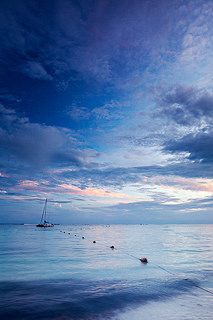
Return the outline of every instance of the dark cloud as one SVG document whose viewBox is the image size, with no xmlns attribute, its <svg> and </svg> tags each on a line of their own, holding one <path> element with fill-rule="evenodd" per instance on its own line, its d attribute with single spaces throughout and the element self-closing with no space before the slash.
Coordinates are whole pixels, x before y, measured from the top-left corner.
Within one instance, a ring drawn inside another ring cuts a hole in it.
<svg viewBox="0 0 213 320">
<path fill-rule="evenodd" d="M 36 123 L 31 123 L 29 119 L 18 116 L 13 109 L 8 109 L 2 106 L 1 105 L 0 114 L 0 148 L 2 165 L 6 162 L 13 166 L 19 163 L 23 165 L 33 166 L 34 167 L 66 165 L 75 166 L 83 166 L 89 164 L 93 158 L 97 157 L 97 153 L 90 150 L 82 150 L 78 149 L 78 142 L 71 131 L 67 129 L 44 125 Z"/>
<path fill-rule="evenodd" d="M 46 1 L 22 1 L 1 1 L 0 32 L 1 48 L 0 52 L 9 69 L 20 71 L 32 78 L 50 80 L 61 74 L 69 73 L 74 70 L 86 78 L 94 78 L 98 81 L 108 81 L 128 73 L 131 78 L 132 73 L 137 72 L 138 67 L 142 65 L 145 70 L 153 57 L 157 58 L 163 54 L 169 55 L 167 34 L 171 32 L 169 27 L 171 20 L 171 15 L 159 14 L 169 11 L 174 12 L 176 6 L 171 3 L 154 1 L 151 11 L 149 2 L 134 0 L 134 5 L 129 1 L 116 2 L 106 1 L 84 1 L 80 3 L 66 0 Z M 17 64 L 24 66 L 17 69 Z"/>
<path fill-rule="evenodd" d="M 180 139 L 176 141 L 172 141 L 166 146 L 165 150 L 167 150 L 174 153 L 181 152 L 185 152 L 189 153 L 188 159 L 208 163 L 212 163 L 213 161 L 213 131 L 210 132 L 200 132 L 196 134 L 189 134 Z"/>
<path fill-rule="evenodd" d="M 160 100 L 157 101 L 161 106 L 158 115 L 159 119 L 162 121 L 162 125 L 165 126 L 165 133 L 161 142 L 164 147 L 164 151 L 174 153 L 183 153 L 190 161 L 197 161 L 201 163 L 211 163 L 213 159 L 213 133 L 212 129 L 213 121 L 213 96 L 210 92 L 193 87 L 175 86 L 166 93 L 162 94 Z M 166 131 L 166 125 L 168 128 Z"/>
<path fill-rule="evenodd" d="M 197 124 L 202 120 L 206 122 L 212 121 L 213 113 L 213 95 L 203 90 L 195 89 L 197 88 L 178 86 L 180 87 L 175 87 L 171 89 L 168 93 L 161 96 L 160 103 L 163 106 L 161 111 L 167 118 L 171 119 L 175 122 L 180 125 L 186 126 Z"/>
</svg>

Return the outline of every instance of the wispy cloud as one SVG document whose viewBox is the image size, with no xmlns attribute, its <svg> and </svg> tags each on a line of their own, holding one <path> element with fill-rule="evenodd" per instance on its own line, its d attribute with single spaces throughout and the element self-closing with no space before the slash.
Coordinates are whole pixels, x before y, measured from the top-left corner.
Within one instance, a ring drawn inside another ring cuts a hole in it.
<svg viewBox="0 0 213 320">
<path fill-rule="evenodd" d="M 20 68 L 21 71 L 28 76 L 34 79 L 48 80 L 52 80 L 53 78 L 45 69 L 42 65 L 41 63 L 34 61 L 27 61 L 27 62 L 23 64 Z"/>
</svg>

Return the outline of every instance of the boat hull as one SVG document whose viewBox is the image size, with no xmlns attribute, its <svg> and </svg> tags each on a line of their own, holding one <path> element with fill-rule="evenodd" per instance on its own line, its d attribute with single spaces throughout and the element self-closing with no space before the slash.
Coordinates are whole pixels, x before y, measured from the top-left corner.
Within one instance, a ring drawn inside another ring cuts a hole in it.
<svg viewBox="0 0 213 320">
<path fill-rule="evenodd" d="M 55 226 L 52 224 L 37 224 L 36 227 L 44 228 L 53 227 Z"/>
</svg>

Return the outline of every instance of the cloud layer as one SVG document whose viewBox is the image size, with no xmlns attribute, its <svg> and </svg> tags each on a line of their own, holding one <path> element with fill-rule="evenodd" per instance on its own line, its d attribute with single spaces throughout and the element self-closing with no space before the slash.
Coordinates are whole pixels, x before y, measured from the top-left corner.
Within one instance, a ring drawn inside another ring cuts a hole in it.
<svg viewBox="0 0 213 320">
<path fill-rule="evenodd" d="M 76 221 L 111 220 L 115 222 L 139 222 L 143 219 L 150 222 L 179 222 L 189 221 L 210 222 L 212 205 L 213 115 L 212 73 L 213 67 L 212 45 L 213 41 L 213 8 L 212 1 L 128 1 L 91 0 L 78 2 L 70 0 L 38 1 L 12 1 L 0 3 L 0 70 L 3 81 L 0 91 L 0 196 L 7 219 L 18 219 L 27 204 L 35 202 L 35 210 L 31 207 L 33 221 L 41 200 L 47 197 L 52 203 L 52 212 L 60 213 L 63 221 L 69 222 L 69 217 L 78 217 Z M 17 214 L 13 215 L 14 203 L 17 207 Z"/>
</svg>

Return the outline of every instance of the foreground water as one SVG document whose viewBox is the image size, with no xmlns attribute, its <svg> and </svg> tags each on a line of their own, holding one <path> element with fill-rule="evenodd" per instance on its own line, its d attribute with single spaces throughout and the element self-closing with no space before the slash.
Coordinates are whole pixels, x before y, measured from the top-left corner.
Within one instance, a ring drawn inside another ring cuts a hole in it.
<svg viewBox="0 0 213 320">
<path fill-rule="evenodd" d="M 0 233 L 0 319 L 58 319 L 62 320 L 75 319 L 111 319 L 115 320 L 162 319 L 189 319 L 213 319 L 213 295 L 198 288 L 200 287 L 213 291 L 212 267 L 213 247 L 212 237 L 213 225 L 124 225 L 100 226 L 56 226 L 47 230 L 43 230 L 32 226 L 9 226 L 1 225 Z M 144 266 L 135 257 L 147 256 L 150 262 Z M 111 245 L 115 246 L 116 250 L 109 249 Z M 157 264 L 170 272 L 160 269 Z"/>
</svg>

